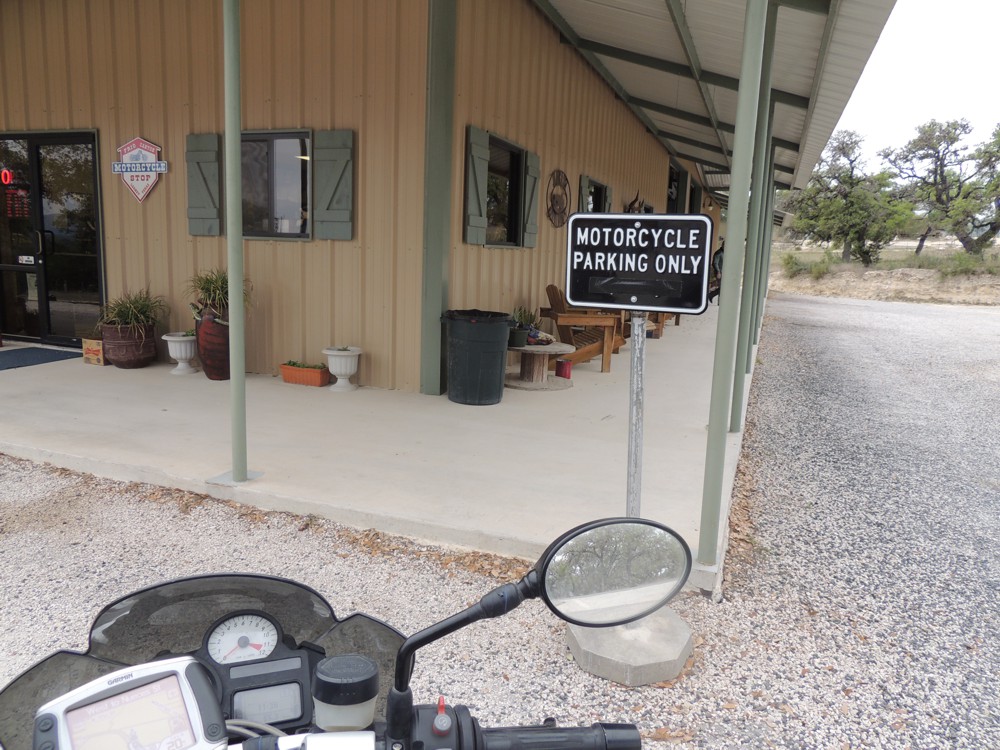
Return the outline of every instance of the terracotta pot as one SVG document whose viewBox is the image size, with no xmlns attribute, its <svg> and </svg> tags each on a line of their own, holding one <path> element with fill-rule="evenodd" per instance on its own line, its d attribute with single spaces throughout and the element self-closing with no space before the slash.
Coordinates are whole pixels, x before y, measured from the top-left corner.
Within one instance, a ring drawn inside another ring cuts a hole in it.
<svg viewBox="0 0 1000 750">
<path fill-rule="evenodd" d="M 102 328 L 103 351 L 106 359 L 118 368 L 131 369 L 145 367 L 156 359 L 155 325 L 149 324 L 138 329 L 126 326 L 108 325 L 104 324 Z"/>
<path fill-rule="evenodd" d="M 196 321 L 196 334 L 199 358 L 206 376 L 212 380 L 228 380 L 230 376 L 229 343 L 229 327 L 217 322 L 215 312 L 204 312 L 200 321 Z"/>
<path fill-rule="evenodd" d="M 324 368 L 311 368 L 297 367 L 281 363 L 280 368 L 284 382 L 289 383 L 322 387 L 328 385 L 330 381 L 330 373 L 328 369 Z"/>
</svg>

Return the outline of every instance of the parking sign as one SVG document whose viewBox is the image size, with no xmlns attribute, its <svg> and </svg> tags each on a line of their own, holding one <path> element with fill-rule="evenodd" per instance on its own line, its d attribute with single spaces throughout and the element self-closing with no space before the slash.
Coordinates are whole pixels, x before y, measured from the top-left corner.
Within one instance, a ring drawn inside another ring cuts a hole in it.
<svg viewBox="0 0 1000 750">
<path fill-rule="evenodd" d="M 700 314 L 706 310 L 713 227 L 710 217 L 702 215 L 602 214 L 581 213 L 569 218 L 566 295 L 569 304 L 577 306 L 657 312 Z"/>
</svg>

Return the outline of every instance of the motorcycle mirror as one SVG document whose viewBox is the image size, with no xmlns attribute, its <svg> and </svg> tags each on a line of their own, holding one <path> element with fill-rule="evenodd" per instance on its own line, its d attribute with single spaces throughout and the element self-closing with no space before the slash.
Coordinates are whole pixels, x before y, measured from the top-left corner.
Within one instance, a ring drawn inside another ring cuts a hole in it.
<svg viewBox="0 0 1000 750">
<path fill-rule="evenodd" d="M 689 547 L 680 535 L 664 525 L 644 519 L 628 518 L 612 518 L 588 523 L 571 530 L 552 543 L 536 564 L 541 597 L 556 615 L 571 623 L 584 626 L 609 627 L 628 623 L 646 616 L 663 606 L 681 590 L 691 570 L 692 558 Z"/>
</svg>

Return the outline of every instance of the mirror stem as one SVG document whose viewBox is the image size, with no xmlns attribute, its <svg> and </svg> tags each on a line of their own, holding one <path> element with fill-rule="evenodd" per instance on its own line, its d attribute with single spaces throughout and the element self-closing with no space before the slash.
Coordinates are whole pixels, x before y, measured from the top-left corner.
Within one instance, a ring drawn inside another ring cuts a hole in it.
<svg viewBox="0 0 1000 750">
<path fill-rule="evenodd" d="M 500 586 L 488 593 L 477 603 L 462 611 L 407 638 L 401 646 L 397 654 L 395 669 L 395 689 L 402 692 L 407 690 L 413 667 L 415 652 L 420 648 L 479 620 L 498 617 L 506 614 L 522 603 L 525 599 L 536 598 L 538 594 L 537 574 L 533 569 L 517 583 L 510 583 Z"/>
</svg>

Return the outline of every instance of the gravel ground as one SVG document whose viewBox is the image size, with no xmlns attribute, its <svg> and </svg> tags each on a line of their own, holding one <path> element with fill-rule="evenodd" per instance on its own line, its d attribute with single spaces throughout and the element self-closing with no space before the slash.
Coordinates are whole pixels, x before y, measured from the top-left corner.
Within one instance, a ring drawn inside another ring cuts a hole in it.
<svg viewBox="0 0 1000 750">
<path fill-rule="evenodd" d="M 485 725 L 536 723 L 549 715 L 570 726 L 599 720 L 636 722 L 651 746 L 692 748 L 1000 748 L 1000 662 L 996 650 L 998 603 L 997 501 L 1000 479 L 996 394 L 1000 379 L 997 310 L 775 296 L 770 302 L 760 347 L 737 486 L 724 602 L 715 605 L 698 593 L 683 593 L 673 606 L 693 627 L 697 649 L 684 674 L 670 683 L 629 689 L 591 677 L 575 667 L 564 641 L 564 626 L 535 601 L 503 618 L 474 625 L 418 653 L 414 693 L 428 703 L 442 692 L 450 702 L 467 704 Z M 82 648 L 91 618 L 106 602 L 153 582 L 186 574 L 238 570 L 286 576 L 314 587 L 330 600 L 339 616 L 363 610 L 410 633 L 475 601 L 498 581 L 518 576 L 524 561 L 416 545 L 403 539 L 347 530 L 329 521 L 260 511 L 163 488 L 117 483 L 0 455 L 0 621 L 0 685 L 56 648 Z"/>
</svg>

